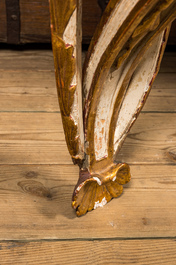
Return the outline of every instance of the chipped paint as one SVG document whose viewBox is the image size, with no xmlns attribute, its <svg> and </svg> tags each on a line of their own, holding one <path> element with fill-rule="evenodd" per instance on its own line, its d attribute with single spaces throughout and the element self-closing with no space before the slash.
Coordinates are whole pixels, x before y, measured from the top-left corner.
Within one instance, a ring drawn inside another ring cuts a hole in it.
<svg viewBox="0 0 176 265">
<path fill-rule="evenodd" d="M 112 179 L 113 183 L 116 179 L 116 176 Z"/>
<path fill-rule="evenodd" d="M 157 60 L 160 55 L 160 49 L 163 39 L 163 31 L 156 39 L 152 46 L 148 50 L 136 70 L 132 80 L 130 84 L 119 113 L 114 136 L 114 154 L 118 150 L 126 136 L 129 130 L 128 130 L 134 122 L 138 116 L 134 116 L 140 106 L 144 104 L 143 100 L 144 100 L 146 93 L 150 88 L 150 82 L 155 72 L 157 64 Z M 142 74 L 142 79 L 141 77 Z"/>
<path fill-rule="evenodd" d="M 101 94 L 99 103 L 97 107 L 97 111 L 95 121 L 95 133 L 94 140 L 95 150 L 96 160 L 101 160 L 103 157 L 108 155 L 108 146 L 109 134 L 111 118 L 113 114 L 113 111 L 116 99 L 117 96 L 121 87 L 126 74 L 130 67 L 134 59 L 135 55 L 134 53 L 130 61 L 126 66 L 124 71 L 124 62 L 116 71 L 116 69 L 112 72 L 110 72 L 103 86 L 102 92 Z"/>
<path fill-rule="evenodd" d="M 96 203 L 95 201 L 94 209 L 98 208 L 99 207 L 104 207 L 102 206 L 106 205 L 107 201 L 105 197 L 104 197 L 101 202 L 97 201 Z"/>
<path fill-rule="evenodd" d="M 138 1 L 139 0 L 134 0 L 128 1 L 130 0 L 125 0 L 120 2 L 122 3 L 120 5 L 117 1 L 117 3 L 113 10 L 111 15 L 106 21 L 106 22 L 103 27 L 102 30 L 101 34 L 96 43 L 93 51 L 90 58 L 88 66 L 86 70 L 86 74 L 83 84 L 84 82 L 83 87 L 85 93 L 86 99 L 91 86 L 91 85 L 95 71 L 104 52 L 107 48 L 110 43 L 110 42 L 114 37 L 120 27 L 127 16 L 129 12 L 129 10 L 132 10 Z"/>
<path fill-rule="evenodd" d="M 94 181 L 95 179 L 100 186 L 102 184 L 101 180 L 97 177 L 93 177 Z"/>
</svg>

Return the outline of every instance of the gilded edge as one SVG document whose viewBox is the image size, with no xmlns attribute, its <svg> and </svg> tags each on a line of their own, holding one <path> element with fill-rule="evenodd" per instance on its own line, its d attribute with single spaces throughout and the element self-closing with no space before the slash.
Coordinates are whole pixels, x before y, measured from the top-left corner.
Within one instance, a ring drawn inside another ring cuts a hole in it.
<svg viewBox="0 0 176 265">
<path fill-rule="evenodd" d="M 59 102 L 60 108 L 67 146 L 70 154 L 76 163 L 77 158 L 79 158 L 78 154 L 79 152 L 79 137 L 77 136 L 77 132 L 78 128 L 73 119 L 71 115 L 72 108 L 74 100 L 74 94 L 76 89 L 76 85 L 70 86 L 76 70 L 76 60 L 73 54 L 74 48 L 72 45 L 68 44 L 63 41 L 63 35 L 66 27 L 73 13 L 76 8 L 77 0 L 64 0 L 66 1 L 58 0 L 50 0 L 51 29 L 52 37 L 52 43 L 54 59 L 57 88 Z"/>
</svg>

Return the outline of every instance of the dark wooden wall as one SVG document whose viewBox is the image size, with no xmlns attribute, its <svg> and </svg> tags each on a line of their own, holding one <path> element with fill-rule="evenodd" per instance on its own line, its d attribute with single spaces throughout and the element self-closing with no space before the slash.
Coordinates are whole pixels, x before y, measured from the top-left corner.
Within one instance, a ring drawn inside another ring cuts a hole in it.
<svg viewBox="0 0 176 265">
<path fill-rule="evenodd" d="M 12 28 L 16 22 L 16 18 L 20 20 L 19 34 L 19 38 L 14 39 L 14 43 L 17 43 L 17 39 L 19 43 L 46 43 L 50 42 L 50 28 L 49 9 L 48 0 L 0 0 L 0 42 L 5 42 L 13 43 L 12 37 L 6 36 L 11 33 L 11 29 L 9 30 L 9 24 Z M 83 0 L 83 43 L 89 43 L 98 22 L 99 22 L 101 15 L 101 10 L 96 0 Z M 20 17 L 12 17 L 10 22 L 7 27 L 6 4 L 11 5 L 18 3 L 19 1 L 19 5 Z M 169 40 L 169 44 L 176 44 L 176 21 L 172 28 Z"/>
</svg>

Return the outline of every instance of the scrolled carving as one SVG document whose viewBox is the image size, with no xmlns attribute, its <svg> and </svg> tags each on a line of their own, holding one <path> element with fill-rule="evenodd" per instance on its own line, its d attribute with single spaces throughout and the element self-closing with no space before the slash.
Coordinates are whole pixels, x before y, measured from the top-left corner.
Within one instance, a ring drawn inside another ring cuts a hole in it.
<svg viewBox="0 0 176 265">
<path fill-rule="evenodd" d="M 93 172 L 91 174 L 86 170 L 80 170 L 80 177 L 78 183 L 75 188 L 74 194 L 73 195 L 72 206 L 76 211 L 77 216 L 80 216 L 84 214 L 88 211 L 90 211 L 99 207 L 103 207 L 107 203 L 113 198 L 119 197 L 123 191 L 123 185 L 129 182 L 131 178 L 129 166 L 126 164 L 114 164 L 105 168 L 105 170 L 98 174 Z"/>
<path fill-rule="evenodd" d="M 59 101 L 67 145 L 73 160 L 80 165 L 80 176 L 73 194 L 72 205 L 78 216 L 82 215 L 91 210 L 103 206 L 113 198 L 121 195 L 124 186 L 131 178 L 129 166 L 124 163 L 116 162 L 118 153 L 128 133 L 138 116 L 147 98 L 154 80 L 157 75 L 166 44 L 171 23 L 176 18 L 176 0 L 110 0 L 103 14 L 100 22 L 92 39 L 83 68 L 83 79 L 81 75 L 82 71 L 80 53 L 81 35 L 80 31 L 81 17 L 81 0 L 69 1 L 51 0 L 50 4 L 51 10 L 51 23 L 53 50 Z"/>
</svg>

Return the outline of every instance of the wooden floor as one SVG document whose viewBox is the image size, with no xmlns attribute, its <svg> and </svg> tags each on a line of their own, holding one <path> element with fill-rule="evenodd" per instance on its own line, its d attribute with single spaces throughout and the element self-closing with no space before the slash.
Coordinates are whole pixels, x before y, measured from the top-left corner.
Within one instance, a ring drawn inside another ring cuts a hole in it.
<svg viewBox="0 0 176 265">
<path fill-rule="evenodd" d="M 73 165 L 66 147 L 57 100 L 54 73 L 52 52 L 47 50 L 32 50 L 22 51 L 0 50 L 0 57 L 0 215 L 0 265 L 18 264 L 109 264 L 176 264 L 176 54 L 172 53 L 165 54 L 160 72 L 154 84 L 147 103 L 125 142 L 119 156 L 119 160 L 129 163 L 131 167 L 132 177 L 131 183 L 127 184 L 121 197 L 113 200 L 103 208 L 91 212 L 81 218 L 77 218 L 74 211 L 71 207 L 71 200 L 72 192 L 78 176 L 78 168 Z"/>
</svg>

